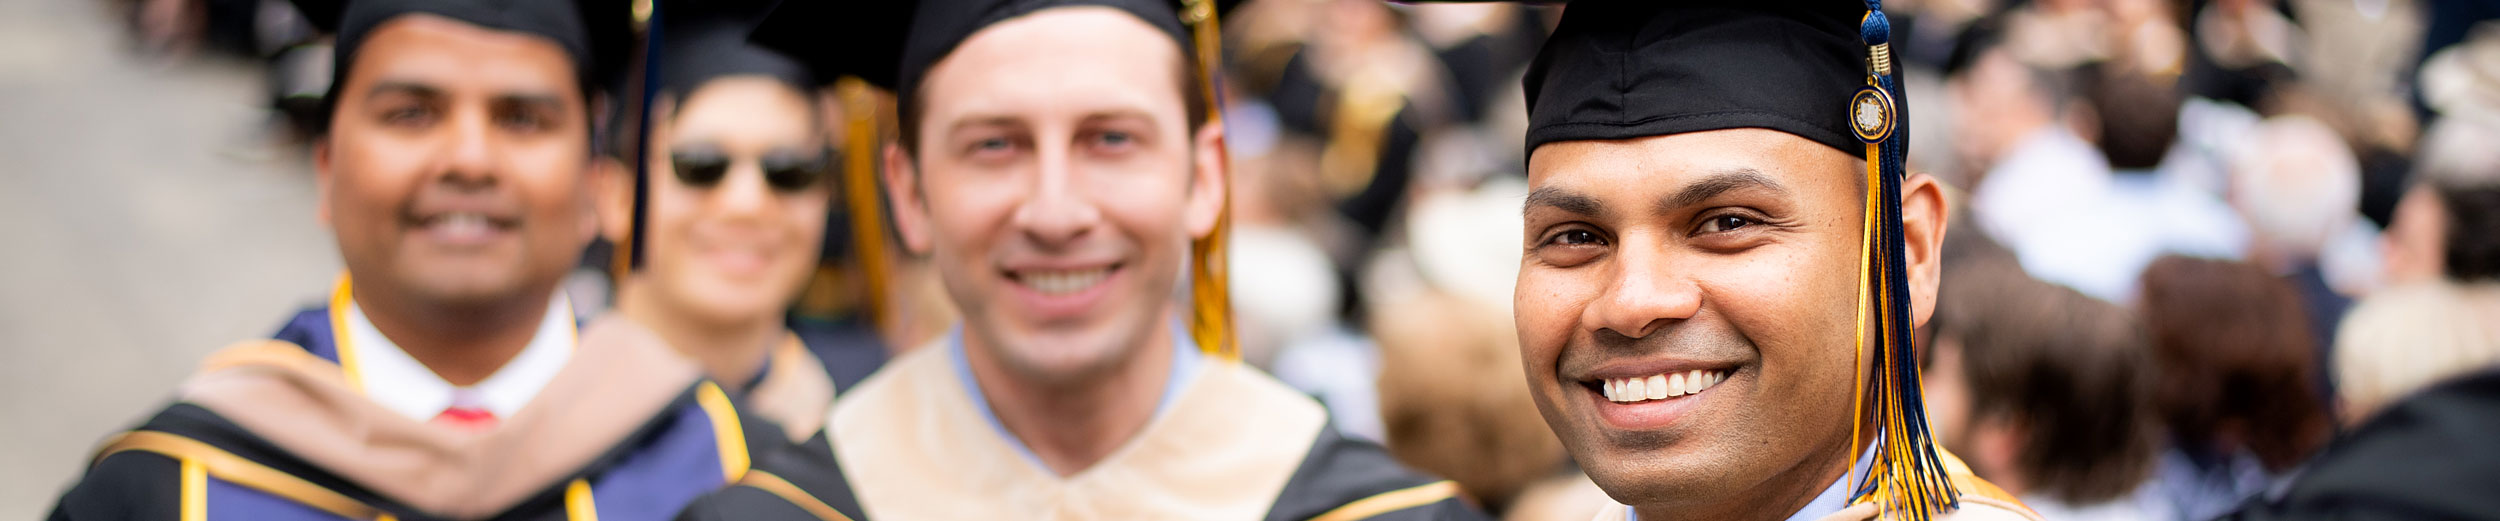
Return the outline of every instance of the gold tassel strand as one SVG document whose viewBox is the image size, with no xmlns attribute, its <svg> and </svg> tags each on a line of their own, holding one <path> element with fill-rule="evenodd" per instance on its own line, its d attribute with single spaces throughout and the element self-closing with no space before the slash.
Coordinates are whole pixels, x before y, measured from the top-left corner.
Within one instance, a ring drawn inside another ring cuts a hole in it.
<svg viewBox="0 0 2500 521">
<path fill-rule="evenodd" d="M 1225 264 L 1226 246 L 1230 223 L 1230 188 L 1223 191 L 1220 212 L 1213 230 L 1207 237 L 1192 240 L 1193 263 L 1191 270 L 1192 295 L 1191 334 L 1202 350 L 1225 358 L 1237 360 L 1239 355 L 1231 328 L 1232 320 L 1229 304 L 1228 268 Z M 1181 17 L 1191 27 L 1199 77 L 1208 115 L 1208 125 L 1223 125 L 1223 107 L 1218 84 L 1217 69 L 1221 59 L 1218 15 L 1212 0 L 1185 0 Z M 1229 164 L 1229 156 L 1220 143 L 1216 152 L 1220 160 Z M 1225 182 L 1229 185 L 1230 175 L 1225 175 Z"/>
<path fill-rule="evenodd" d="M 859 78 L 846 76 L 837 81 L 835 88 L 838 100 L 843 106 L 845 123 L 844 188 L 854 253 L 859 263 L 865 294 L 867 323 L 882 333 L 891 315 L 888 288 L 890 271 L 887 266 L 884 215 L 877 178 L 878 136 L 875 88 Z"/>
</svg>

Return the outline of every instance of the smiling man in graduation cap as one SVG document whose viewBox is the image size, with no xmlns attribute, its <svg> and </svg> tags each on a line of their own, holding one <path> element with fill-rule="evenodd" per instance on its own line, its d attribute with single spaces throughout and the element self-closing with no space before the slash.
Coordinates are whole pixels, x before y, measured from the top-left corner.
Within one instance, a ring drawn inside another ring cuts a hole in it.
<svg viewBox="0 0 2500 521">
<path fill-rule="evenodd" d="M 1526 376 L 1540 411 L 1593 481 L 1621 505 L 1600 513 L 1603 520 L 1888 518 L 2037 519 L 2029 510 L 1986 483 L 1930 441 L 1921 408 L 1911 330 L 1933 311 L 1946 210 L 1941 188 L 1929 176 L 1905 174 L 1901 92 L 1887 43 L 1889 28 L 1878 1 L 1581 1 L 1572 2 L 1524 79 L 1531 124 L 1526 136 L 1531 194 L 1525 201 L 1522 263 L 1514 298 Z"/>
<path fill-rule="evenodd" d="M 597 157 L 593 107 L 630 40 L 629 6 L 621 1 L 359 0 L 347 3 L 304 1 L 307 14 L 332 25 L 339 41 L 327 129 L 314 146 L 321 217 L 335 234 L 346 269 L 327 306 L 300 313 L 272 338 L 218 351 L 180 388 L 176 403 L 108 444 L 51 515 L 56 520 L 163 519 L 666 519 L 692 499 L 743 476 L 750 444 L 786 444 L 779 431 L 748 426 L 721 388 L 647 332 L 618 320 L 577 331 L 570 302 L 556 289 L 596 230 L 593 190 L 618 167 Z"/>
<path fill-rule="evenodd" d="M 689 508 L 691 519 L 829 519 L 865 517 L 883 520 L 1032 519 L 1426 519 L 1478 517 L 1454 495 L 1455 485 L 1404 470 L 1376 446 L 1339 435 L 1318 403 L 1232 358 L 1220 267 L 1226 176 L 1220 119 L 1205 64 L 1215 61 L 1215 5 L 1163 0 L 951 0 L 849 4 L 786 1 L 757 31 L 756 40 L 811 62 L 821 73 L 850 74 L 893 89 L 900 100 L 901 136 L 885 153 L 886 184 L 906 246 L 929 255 L 965 321 L 938 344 L 899 357 L 837 402 L 823 437 L 764 462 L 741 484 Z M 1186 268 L 1190 299 L 1180 298 Z"/>
</svg>

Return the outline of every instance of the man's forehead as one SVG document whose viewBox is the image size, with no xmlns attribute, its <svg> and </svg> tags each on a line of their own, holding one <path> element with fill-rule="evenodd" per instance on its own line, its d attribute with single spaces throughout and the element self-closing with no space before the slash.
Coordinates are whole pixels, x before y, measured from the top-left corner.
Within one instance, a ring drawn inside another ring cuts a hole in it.
<svg viewBox="0 0 2500 521">
<path fill-rule="evenodd" d="M 1567 141 L 1544 144 L 1530 160 L 1529 174 L 1532 191 L 1550 196 L 1543 199 L 1532 197 L 1529 205 L 1563 200 L 1551 196 L 1571 195 L 1611 206 L 1610 200 L 1628 197 L 1662 205 L 1688 203 L 1694 197 L 1752 188 L 1784 193 L 1794 193 L 1828 185 L 1852 183 L 1857 159 L 1813 141 L 1781 132 L 1761 129 L 1730 129 L 1629 139 Z M 1669 198 L 1674 193 L 1695 194 Z"/>
<path fill-rule="evenodd" d="M 569 53 L 555 40 L 531 33 L 494 29 L 431 14 L 408 14 L 377 25 L 358 49 L 348 82 L 362 77 L 372 83 L 419 84 L 442 91 L 466 90 L 458 87 L 483 88 L 495 91 L 523 91 L 529 94 L 562 94 L 576 91 L 575 65 Z"/>
<path fill-rule="evenodd" d="M 1082 117 L 1170 112 L 1176 118 L 1182 110 L 1180 50 L 1169 38 L 1133 15 L 1108 7 L 1080 6 L 1047 9 L 981 29 L 932 69 L 922 93 L 933 121 L 956 119 L 1053 116 Z"/>
<path fill-rule="evenodd" d="M 1746 169 L 1784 174 L 1788 172 L 1846 175 L 1851 172 L 1835 172 L 1830 168 L 1858 164 L 1857 159 L 1811 140 L 1780 131 L 1752 128 L 1737 128 L 1623 139 L 1561 141 L 1540 145 L 1529 159 L 1528 171 L 1532 185 L 1597 179 L 1607 181 L 1648 180 L 1658 182 L 1674 182 L 1674 178 L 1704 172 Z"/>
</svg>

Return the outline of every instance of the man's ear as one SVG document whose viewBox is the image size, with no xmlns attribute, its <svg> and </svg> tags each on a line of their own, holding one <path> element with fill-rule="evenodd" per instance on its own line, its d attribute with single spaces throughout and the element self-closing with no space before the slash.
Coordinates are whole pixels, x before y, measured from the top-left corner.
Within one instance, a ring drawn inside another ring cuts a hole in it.
<svg viewBox="0 0 2500 521">
<path fill-rule="evenodd" d="M 316 219 L 325 226 L 331 225 L 332 216 L 331 205 L 332 193 L 334 189 L 332 153 L 332 142 L 330 136 L 326 133 L 314 139 L 312 149 L 316 188 Z"/>
<path fill-rule="evenodd" d="M 586 224 L 585 233 L 593 233 L 613 244 L 621 244 L 630 232 L 632 212 L 634 180 L 632 170 L 626 167 L 622 160 L 603 155 L 594 157 L 589 167 L 589 192 L 592 198 L 592 211 Z"/>
<path fill-rule="evenodd" d="M 1939 290 L 1941 274 L 1940 255 L 1950 213 L 1942 187 L 1932 176 L 1921 173 L 1912 175 L 1902 184 L 1902 235 L 1906 243 L 1905 248 L 1907 282 L 1912 304 L 1912 328 L 1924 325 L 1933 313 Z"/>
<path fill-rule="evenodd" d="M 932 247 L 932 226 L 916 166 L 908 154 L 897 143 L 888 143 L 883 148 L 882 174 L 888 198 L 892 203 L 895 227 L 906 248 L 916 255 L 927 255 Z"/>
<path fill-rule="evenodd" d="M 1193 238 L 1204 238 L 1214 232 L 1217 221 L 1228 210 L 1226 198 L 1229 191 L 1230 172 L 1227 159 L 1222 124 L 1211 121 L 1197 130 L 1193 139 L 1193 169 L 1185 206 L 1184 223 Z"/>
<path fill-rule="evenodd" d="M 645 180 L 638 178 L 637 170 L 622 160 L 601 156 L 594 160 L 593 190 L 599 236 L 616 245 L 623 245 L 632 233 L 634 210 L 634 195 L 636 186 Z M 667 131 L 666 122 L 670 120 L 674 104 L 670 95 L 664 93 L 655 97 L 648 107 L 648 114 L 643 126 L 647 129 L 638 141 L 638 145 L 648 154 L 664 154 Z M 646 155 L 653 161 L 662 156 Z"/>
</svg>

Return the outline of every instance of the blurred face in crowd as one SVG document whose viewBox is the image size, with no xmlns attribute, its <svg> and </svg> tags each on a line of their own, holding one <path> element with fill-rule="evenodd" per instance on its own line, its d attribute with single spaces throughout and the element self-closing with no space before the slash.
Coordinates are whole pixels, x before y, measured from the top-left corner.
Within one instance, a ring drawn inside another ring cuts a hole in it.
<svg viewBox="0 0 2500 521">
<path fill-rule="evenodd" d="M 2433 188 L 2424 183 L 2409 190 L 2401 199 L 2383 241 L 2385 282 L 2394 285 L 2439 279 L 2445 272 L 2444 252 L 2447 222 L 2440 199 Z"/>
<path fill-rule="evenodd" d="M 804 285 L 819 257 L 834 190 L 828 153 L 807 94 L 776 79 L 760 76 L 730 76 L 706 82 L 675 103 L 656 103 L 651 138 L 661 149 L 650 157 L 643 288 L 671 311 L 718 324 L 778 318 Z"/>
<path fill-rule="evenodd" d="M 1180 48 L 1170 38 L 1132 15 L 1102 6 L 1050 8 L 984 28 L 931 68 L 920 88 L 916 151 L 888 150 L 898 227 L 914 250 L 929 251 L 947 289 L 963 313 L 969 346 L 1022 377 L 1048 382 L 1075 382 L 1113 367 L 1165 327 L 1190 238 L 1211 233 L 1222 202 L 1222 166 L 1215 153 L 1218 127 L 1190 128 L 1183 95 Z"/>
<path fill-rule="evenodd" d="M 1858 297 L 1864 163 L 1856 157 L 1790 134 L 1758 129 L 1734 129 L 1611 141 L 1573 141 L 1541 145 L 1530 159 L 1522 263 L 1515 295 L 1516 318 L 1531 395 L 1548 422 L 1595 483 L 1624 504 L 1695 518 L 1776 518 L 1794 511 L 1835 479 L 1851 459 L 1852 333 Z M 1942 233 L 1942 201 L 1935 184 L 1922 174 L 1903 184 L 1914 318 L 1923 321 L 1931 309 L 1936 284 L 1934 254 Z M 1795 498 L 1792 504 L 1758 498 Z"/>
<path fill-rule="evenodd" d="M 1965 167 L 1981 172 L 1995 164 L 2014 146 L 2052 118 L 2054 110 L 2038 91 L 2026 67 L 2002 49 L 1983 52 L 1964 73 L 1950 81 L 1948 90 L 1954 103 L 1951 111 L 1955 132 L 1955 149 Z"/>
<path fill-rule="evenodd" d="M 595 181 L 585 104 L 569 55 L 553 41 L 538 36 L 489 29 L 431 15 L 408 15 L 380 24 L 364 41 L 340 89 L 330 133 L 316 145 L 321 215 L 331 227 L 360 295 L 457 307 L 544 301 L 596 230 L 587 183 Z"/>
</svg>

